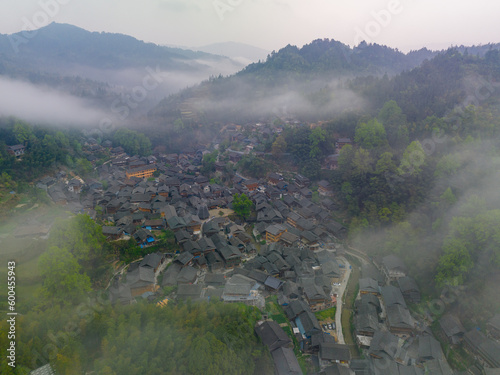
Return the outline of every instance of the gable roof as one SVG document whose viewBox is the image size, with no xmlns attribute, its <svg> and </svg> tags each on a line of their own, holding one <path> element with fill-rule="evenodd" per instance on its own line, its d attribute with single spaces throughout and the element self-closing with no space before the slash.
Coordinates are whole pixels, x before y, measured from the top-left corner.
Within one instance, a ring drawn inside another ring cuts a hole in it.
<svg viewBox="0 0 500 375">
<path fill-rule="evenodd" d="M 52 368 L 50 364 L 47 364 L 34 370 L 30 372 L 30 375 L 54 375 L 56 374 Z"/>
<path fill-rule="evenodd" d="M 378 282 L 374 280 L 371 278 L 363 278 L 359 280 L 359 289 L 361 292 L 374 293 L 379 293 L 379 287 Z"/>
<path fill-rule="evenodd" d="M 400 258 L 395 255 L 392 254 L 387 256 L 383 257 L 382 262 L 385 267 L 389 270 L 397 270 L 406 271 L 406 267 L 404 263 Z"/>
<path fill-rule="evenodd" d="M 437 359 L 442 359 L 443 355 L 440 344 L 435 338 L 429 335 L 421 335 L 418 342 L 419 343 L 418 348 L 419 358 L 424 360 Z"/>
<path fill-rule="evenodd" d="M 196 281 L 197 275 L 197 271 L 194 267 L 190 266 L 187 266 L 182 268 L 177 276 L 177 282 L 180 284 L 186 284 L 193 283 Z"/>
<path fill-rule="evenodd" d="M 103 235 L 118 235 L 121 233 L 122 229 L 122 228 L 114 226 L 104 226 L 103 225 L 102 230 Z"/>
<path fill-rule="evenodd" d="M 296 318 L 296 322 L 297 326 L 301 325 L 303 328 L 305 336 L 309 336 L 315 332 L 321 331 L 321 328 L 317 319 L 315 315 L 309 310 L 303 312 Z"/>
<path fill-rule="evenodd" d="M 202 287 L 201 284 L 179 284 L 177 292 L 177 297 L 181 299 L 185 299 L 189 298 L 196 299 L 200 297 L 202 291 Z"/>
<path fill-rule="evenodd" d="M 292 341 L 280 326 L 274 321 L 266 321 L 259 325 L 256 325 L 255 330 L 256 334 L 269 349 L 271 352 L 279 347 L 290 345 Z"/>
<path fill-rule="evenodd" d="M 226 281 L 225 277 L 223 274 L 209 273 L 206 273 L 204 280 L 205 284 L 210 285 L 223 285 Z"/>
<path fill-rule="evenodd" d="M 457 335 L 462 335 L 466 332 L 460 321 L 456 317 L 451 315 L 452 314 L 444 314 L 439 321 L 439 323 L 442 329 L 448 337 L 451 337 Z"/>
<path fill-rule="evenodd" d="M 303 374 L 297 359 L 293 351 L 293 349 L 285 347 L 280 347 L 272 352 L 271 354 L 273 358 L 276 374 L 277 375 L 301 375 Z"/>
<path fill-rule="evenodd" d="M 134 271 L 128 272 L 126 277 L 127 281 L 126 284 L 133 288 L 149 285 L 155 283 L 155 275 L 153 269 L 148 267 L 144 267 L 139 266 Z"/>
<path fill-rule="evenodd" d="M 173 285 L 177 285 L 177 277 L 180 272 L 182 268 L 181 264 L 175 262 L 170 264 L 163 274 L 162 285 L 162 286 Z"/>
<path fill-rule="evenodd" d="M 140 264 L 141 267 L 149 267 L 154 269 L 158 267 L 164 257 L 163 254 L 159 253 L 151 253 L 146 255 L 143 259 Z"/>
<path fill-rule="evenodd" d="M 189 252 L 183 252 L 174 260 L 182 265 L 186 265 L 193 259 L 193 255 Z"/>
<path fill-rule="evenodd" d="M 383 298 L 384 302 L 387 307 L 390 307 L 394 305 L 398 305 L 402 306 L 406 308 L 407 307 L 402 294 L 400 290 L 392 285 L 388 285 L 380 288 Z"/>
<path fill-rule="evenodd" d="M 236 247 L 227 245 L 228 246 L 223 246 L 217 249 L 221 256 L 225 261 L 231 260 L 232 259 L 241 258 L 241 252 Z"/>
<path fill-rule="evenodd" d="M 185 228 L 186 226 L 186 222 L 184 218 L 176 216 L 174 216 L 172 217 L 167 219 L 167 223 L 170 229 L 178 229 Z"/>
<path fill-rule="evenodd" d="M 413 291 L 419 291 L 419 289 L 414 279 L 408 276 L 406 276 L 398 279 L 398 284 L 400 289 L 402 293 Z"/>
<path fill-rule="evenodd" d="M 248 273 L 248 277 L 262 284 L 264 284 L 265 283 L 268 276 L 265 272 L 259 270 L 253 269 Z"/>
<path fill-rule="evenodd" d="M 268 287 L 274 290 L 278 290 L 283 284 L 284 283 L 280 280 L 274 277 L 270 276 L 268 276 L 264 284 Z"/>
<path fill-rule="evenodd" d="M 290 302 L 290 303 L 285 310 L 287 317 L 291 320 L 295 319 L 297 316 L 306 311 L 310 311 L 309 307 L 307 305 L 304 301 L 300 300 L 295 300 Z"/>
<path fill-rule="evenodd" d="M 152 234 L 149 230 L 142 228 L 140 229 L 134 233 L 134 237 L 137 241 L 144 242 L 149 238 L 154 238 Z"/>
<path fill-rule="evenodd" d="M 314 300 L 326 300 L 327 298 L 326 294 L 325 294 L 324 290 L 317 285 L 315 284 L 311 284 L 313 285 L 306 285 L 304 288 L 304 293 L 309 301 Z"/>
<path fill-rule="evenodd" d="M 348 362 L 351 358 L 349 347 L 347 345 L 339 344 L 328 342 L 321 342 L 320 345 L 319 355 L 321 359 L 325 360 L 336 361 L 343 361 Z"/>
<path fill-rule="evenodd" d="M 386 311 L 389 324 L 390 328 L 414 329 L 414 323 L 412 318 L 408 310 L 404 307 L 400 305 L 394 305 L 387 307 Z"/>
<path fill-rule="evenodd" d="M 398 338 L 390 332 L 384 331 L 378 331 L 374 334 L 369 351 L 369 355 L 380 357 L 387 354 L 390 358 L 394 358 L 396 354 L 398 347 Z"/>
</svg>

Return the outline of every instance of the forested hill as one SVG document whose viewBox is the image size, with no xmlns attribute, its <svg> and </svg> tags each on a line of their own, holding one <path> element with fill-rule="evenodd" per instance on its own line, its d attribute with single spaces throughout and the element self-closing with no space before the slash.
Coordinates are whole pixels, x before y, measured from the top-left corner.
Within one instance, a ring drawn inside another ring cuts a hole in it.
<svg viewBox="0 0 500 375">
<path fill-rule="evenodd" d="M 201 59 L 218 63 L 226 62 L 230 59 L 206 53 L 167 47 L 141 41 L 127 35 L 101 32 L 91 32 L 72 25 L 52 23 L 47 26 L 29 32 L 25 31 L 10 35 L 0 35 L 0 56 L 2 63 L 0 70 L 8 71 L 14 68 L 9 64 L 15 64 L 19 70 L 32 70 L 57 71 L 61 69 L 73 69 L 77 67 L 90 67 L 100 69 L 118 69 L 144 67 L 149 65 L 154 67 L 158 65 L 161 69 L 190 70 L 204 68 L 196 60 Z"/>
<path fill-rule="evenodd" d="M 200 122 L 229 121 L 242 123 L 272 117 L 288 117 L 306 121 L 328 120 L 346 112 L 373 113 L 388 100 L 398 100 L 410 119 L 424 118 L 434 114 L 439 116 L 462 100 L 466 84 L 464 80 L 472 75 L 487 77 L 495 63 L 500 45 L 489 45 L 481 47 L 470 47 L 471 53 L 467 47 L 453 48 L 439 53 L 424 49 L 406 54 L 384 46 L 362 43 L 353 49 L 339 42 L 328 40 L 317 40 L 299 49 L 291 45 L 271 54 L 266 61 L 252 64 L 233 76 L 215 78 L 166 98 L 150 114 L 150 119 L 165 122 L 174 121 L 183 116 Z"/>
<path fill-rule="evenodd" d="M 433 58 L 444 51 L 432 51 L 424 48 L 405 54 L 396 49 L 377 44 L 368 44 L 364 42 L 352 48 L 338 41 L 327 39 L 318 39 L 300 48 L 288 45 L 277 52 L 273 51 L 264 62 L 252 63 L 236 75 L 241 76 L 251 74 L 256 78 L 265 81 L 275 81 L 285 77 L 291 78 L 301 75 L 323 75 L 327 73 L 332 73 L 337 77 L 343 74 L 355 76 L 374 75 L 393 75 L 406 70 L 410 70 L 420 65 L 424 60 Z M 474 46 L 470 47 L 462 46 L 454 48 L 461 53 L 478 57 L 484 57 L 488 51 L 500 48 L 500 44 L 490 44 L 483 46 Z"/>
<path fill-rule="evenodd" d="M 438 53 L 425 48 L 405 54 L 389 47 L 376 44 L 361 43 L 356 47 L 352 48 L 338 41 L 327 39 L 318 39 L 300 48 L 288 45 L 277 52 L 273 51 L 268 57 L 266 61 L 248 65 L 245 69 L 236 75 L 243 76 L 250 74 L 264 81 L 275 81 L 285 77 L 292 78 L 298 74 L 313 75 L 332 73 L 338 76 L 342 74 L 351 74 L 355 76 L 369 74 L 394 74 L 419 65 L 423 60 L 431 58 Z"/>
<path fill-rule="evenodd" d="M 500 52 L 495 49 L 487 52 L 484 57 L 463 53 L 458 49 L 450 49 L 425 62 L 422 65 L 410 71 L 406 71 L 390 79 L 386 77 L 362 77 L 351 80 L 348 87 L 364 98 L 375 108 L 380 108 L 389 100 L 396 100 L 410 121 L 420 121 L 429 116 L 443 116 L 448 111 L 468 100 L 467 104 L 477 105 L 476 95 L 482 97 L 487 90 L 489 100 L 495 100 L 492 87 L 500 80 Z"/>
<path fill-rule="evenodd" d="M 46 87 L 89 100 L 94 106 L 108 109 L 114 101 L 119 100 L 120 95 L 130 95 L 133 88 L 142 87 L 146 79 L 149 84 L 148 97 L 140 103 L 150 109 L 164 97 L 190 85 L 196 84 L 212 75 L 231 74 L 243 68 L 243 64 L 222 56 L 147 43 L 123 34 L 100 32 L 91 32 L 69 24 L 52 23 L 37 30 L 21 32 L 9 35 L 0 35 L 0 79 L 4 78 Z"/>
</svg>

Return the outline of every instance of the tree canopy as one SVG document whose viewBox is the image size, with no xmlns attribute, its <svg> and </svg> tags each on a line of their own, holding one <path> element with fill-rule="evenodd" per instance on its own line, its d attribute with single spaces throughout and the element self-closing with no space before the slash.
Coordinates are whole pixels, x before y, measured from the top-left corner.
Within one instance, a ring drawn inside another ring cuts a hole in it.
<svg viewBox="0 0 500 375">
<path fill-rule="evenodd" d="M 77 260 L 66 248 L 59 248 L 54 246 L 40 256 L 39 263 L 39 267 L 43 282 L 43 289 L 46 295 L 60 302 L 68 300 L 73 301 L 80 301 L 91 288 L 90 278 L 85 274 Z"/>
<path fill-rule="evenodd" d="M 133 155 L 148 156 L 151 152 L 151 147 L 152 147 L 150 139 L 143 134 L 136 131 L 124 128 L 119 128 L 113 135 L 113 144 L 117 146 L 121 146 L 128 154 Z"/>
<path fill-rule="evenodd" d="M 251 208 L 253 207 L 253 203 L 248 197 L 246 194 L 242 193 L 243 194 L 234 194 L 233 196 L 233 200 L 232 204 L 234 212 L 244 220 L 249 217 L 249 216 L 251 212 Z"/>
</svg>

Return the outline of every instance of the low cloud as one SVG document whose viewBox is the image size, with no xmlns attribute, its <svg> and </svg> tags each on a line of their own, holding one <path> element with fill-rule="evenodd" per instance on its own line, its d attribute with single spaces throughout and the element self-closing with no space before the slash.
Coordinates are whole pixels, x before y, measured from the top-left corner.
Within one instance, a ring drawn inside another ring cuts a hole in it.
<svg viewBox="0 0 500 375">
<path fill-rule="evenodd" d="M 291 81 L 285 85 L 279 85 L 280 88 L 268 89 L 261 85 L 256 84 L 245 79 L 233 78 L 233 82 L 228 85 L 228 91 L 232 94 L 229 96 L 225 95 L 215 98 L 211 96 L 201 87 L 198 94 L 189 100 L 188 108 L 195 113 L 206 113 L 210 119 L 214 115 L 218 120 L 235 121 L 245 118 L 253 120 L 264 117 L 295 118 L 301 120 L 315 120 L 323 118 L 331 118 L 340 113 L 347 111 L 360 110 L 368 105 L 364 99 L 350 90 L 340 88 L 337 83 L 327 81 L 313 82 L 304 87 Z"/>
<path fill-rule="evenodd" d="M 63 125 L 86 126 L 98 124 L 103 117 L 104 113 L 94 108 L 85 100 L 44 87 L 35 85 L 22 81 L 5 78 L 0 78 L 0 116 L 13 116 L 34 123 L 44 123 L 56 125 Z"/>
</svg>

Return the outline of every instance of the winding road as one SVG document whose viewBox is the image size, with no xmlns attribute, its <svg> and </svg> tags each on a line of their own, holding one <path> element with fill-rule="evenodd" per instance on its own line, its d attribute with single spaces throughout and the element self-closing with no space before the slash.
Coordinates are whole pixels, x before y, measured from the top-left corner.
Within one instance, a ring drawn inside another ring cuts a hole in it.
<svg viewBox="0 0 500 375">
<path fill-rule="evenodd" d="M 349 262 L 343 257 L 338 257 L 344 265 L 345 263 L 345 272 L 342 280 L 339 287 L 337 295 L 337 306 L 335 318 L 336 329 L 337 335 L 337 339 L 339 344 L 345 344 L 342 328 L 341 318 L 342 314 L 343 298 L 351 272 L 351 267 Z"/>
</svg>

